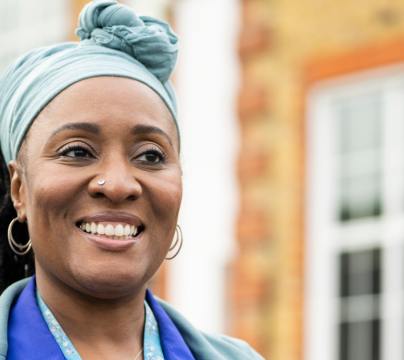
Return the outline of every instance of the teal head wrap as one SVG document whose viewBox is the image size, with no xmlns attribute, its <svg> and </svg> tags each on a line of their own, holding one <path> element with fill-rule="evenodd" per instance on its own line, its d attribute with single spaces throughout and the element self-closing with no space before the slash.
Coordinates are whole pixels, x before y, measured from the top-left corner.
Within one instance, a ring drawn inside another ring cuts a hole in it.
<svg viewBox="0 0 404 360">
<path fill-rule="evenodd" d="M 168 107 L 177 125 L 177 103 L 174 90 L 169 80 L 176 64 L 178 53 L 178 38 L 167 23 L 150 17 L 138 17 L 133 10 L 114 1 L 96 0 L 86 5 L 79 16 L 79 28 L 76 32 L 81 42 L 65 43 L 34 50 L 14 61 L 6 70 L 0 79 L 0 144 L 6 164 L 16 157 L 22 142 L 31 124 L 43 108 L 57 95 L 72 84 L 88 78 L 100 76 L 116 76 L 134 79 L 147 85 L 159 95 Z"/>
</svg>

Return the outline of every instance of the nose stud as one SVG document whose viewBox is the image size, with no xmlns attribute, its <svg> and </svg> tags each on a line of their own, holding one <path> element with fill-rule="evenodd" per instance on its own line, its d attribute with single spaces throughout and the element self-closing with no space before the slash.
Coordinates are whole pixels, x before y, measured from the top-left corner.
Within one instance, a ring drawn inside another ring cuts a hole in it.
<svg viewBox="0 0 404 360">
<path fill-rule="evenodd" d="M 103 179 L 102 179 L 98 181 L 98 184 L 102 186 L 103 185 L 105 184 L 105 180 Z"/>
</svg>

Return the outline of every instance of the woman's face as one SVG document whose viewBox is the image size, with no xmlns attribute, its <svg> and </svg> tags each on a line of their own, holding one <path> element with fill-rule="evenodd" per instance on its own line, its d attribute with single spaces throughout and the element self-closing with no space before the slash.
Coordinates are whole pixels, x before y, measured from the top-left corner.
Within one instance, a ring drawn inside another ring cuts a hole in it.
<svg viewBox="0 0 404 360">
<path fill-rule="evenodd" d="M 59 281 L 81 292 L 102 298 L 109 298 L 130 293 L 144 286 L 164 260 L 173 239 L 182 197 L 182 184 L 177 130 L 169 111 L 159 96 L 147 86 L 131 79 L 115 77 L 97 77 L 78 82 L 59 94 L 37 118 L 30 129 L 20 155 L 23 159 L 20 174 L 20 185 L 12 184 L 12 195 L 14 199 L 18 187 L 18 213 L 26 216 L 36 260 L 37 272 L 55 281 Z M 102 186 L 99 180 L 106 180 Z"/>
</svg>

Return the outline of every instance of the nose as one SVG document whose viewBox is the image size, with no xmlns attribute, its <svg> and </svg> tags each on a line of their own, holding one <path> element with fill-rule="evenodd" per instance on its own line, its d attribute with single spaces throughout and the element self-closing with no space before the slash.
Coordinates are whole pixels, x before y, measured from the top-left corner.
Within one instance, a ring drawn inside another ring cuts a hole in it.
<svg viewBox="0 0 404 360">
<path fill-rule="evenodd" d="M 91 197 L 104 196 L 114 203 L 120 203 L 126 200 L 136 200 L 142 195 L 142 189 L 141 185 L 137 180 L 134 174 L 134 170 L 130 165 L 123 161 L 116 161 L 111 161 L 103 166 L 100 172 L 89 182 L 88 191 Z"/>
</svg>

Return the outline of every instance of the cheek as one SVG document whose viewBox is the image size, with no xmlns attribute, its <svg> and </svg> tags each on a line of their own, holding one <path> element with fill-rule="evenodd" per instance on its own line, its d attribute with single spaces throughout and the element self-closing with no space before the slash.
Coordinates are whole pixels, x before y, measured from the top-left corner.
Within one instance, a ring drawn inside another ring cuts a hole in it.
<svg viewBox="0 0 404 360">
<path fill-rule="evenodd" d="M 175 233 L 182 197 L 182 181 L 180 173 L 178 176 L 173 176 L 162 179 L 156 179 L 143 185 L 143 194 L 150 204 L 149 211 L 149 219 L 153 219 L 149 227 L 150 251 L 151 255 L 164 259 L 172 242 Z"/>
<path fill-rule="evenodd" d="M 158 220 L 171 223 L 173 219 L 177 219 L 182 199 L 182 181 L 180 176 L 175 176 L 157 181 L 147 188 L 148 192 L 148 197 L 150 197 L 153 211 Z"/>
<path fill-rule="evenodd" d="M 57 240 L 63 237 L 59 236 L 66 230 L 67 226 L 66 222 L 67 214 L 73 209 L 83 185 L 79 177 L 63 174 L 58 171 L 54 171 L 44 168 L 41 173 L 48 176 L 38 175 L 33 179 L 28 179 L 29 186 L 28 191 L 28 211 L 27 211 L 30 233 L 36 253 L 45 250 L 49 256 L 50 249 L 60 245 Z"/>
<path fill-rule="evenodd" d="M 70 209 L 70 205 L 76 201 L 77 201 L 77 194 L 80 193 L 80 189 L 83 185 L 79 178 L 71 175 L 67 176 L 57 171 L 55 176 L 50 175 L 45 177 L 38 176 L 32 184 L 32 188 L 30 189 L 30 201 L 34 207 L 35 210 L 45 214 L 45 218 L 49 219 L 55 216 L 61 216 L 66 210 Z M 51 170 L 46 173 L 52 174 Z"/>
</svg>

